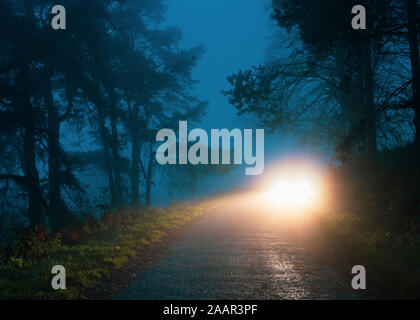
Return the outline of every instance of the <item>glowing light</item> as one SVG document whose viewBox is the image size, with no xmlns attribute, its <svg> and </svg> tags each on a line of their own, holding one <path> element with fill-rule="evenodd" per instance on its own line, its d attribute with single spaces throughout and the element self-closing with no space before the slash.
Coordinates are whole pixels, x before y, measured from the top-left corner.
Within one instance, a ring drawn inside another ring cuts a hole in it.
<svg viewBox="0 0 420 320">
<path fill-rule="evenodd" d="M 258 191 L 258 197 L 259 209 L 266 212 L 272 213 L 276 216 L 293 217 L 306 216 L 311 213 L 322 209 L 327 199 L 325 192 L 325 179 L 321 168 L 308 161 L 296 159 L 289 159 L 286 161 L 280 162 L 267 170 L 265 175 L 255 186 Z"/>
<path fill-rule="evenodd" d="M 317 186 L 315 182 L 308 179 L 300 178 L 296 179 L 290 178 L 281 178 L 275 182 L 269 187 L 267 192 L 268 200 L 273 204 L 277 206 L 288 208 L 300 208 L 314 204 L 317 196 Z"/>
</svg>

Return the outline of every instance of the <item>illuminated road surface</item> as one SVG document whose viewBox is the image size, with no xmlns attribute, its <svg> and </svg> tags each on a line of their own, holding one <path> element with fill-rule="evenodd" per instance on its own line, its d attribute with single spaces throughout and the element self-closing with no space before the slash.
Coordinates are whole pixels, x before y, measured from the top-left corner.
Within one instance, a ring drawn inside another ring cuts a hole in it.
<svg viewBox="0 0 420 320">
<path fill-rule="evenodd" d="M 313 261 L 307 253 L 287 235 L 287 226 L 280 221 L 275 221 L 254 213 L 244 205 L 233 201 L 230 205 L 214 210 L 202 219 L 202 221 L 171 249 L 168 254 L 135 278 L 130 285 L 115 297 L 119 299 L 335 299 L 352 298 L 351 290 L 342 286 L 351 286 L 340 281 L 332 270 Z"/>
</svg>

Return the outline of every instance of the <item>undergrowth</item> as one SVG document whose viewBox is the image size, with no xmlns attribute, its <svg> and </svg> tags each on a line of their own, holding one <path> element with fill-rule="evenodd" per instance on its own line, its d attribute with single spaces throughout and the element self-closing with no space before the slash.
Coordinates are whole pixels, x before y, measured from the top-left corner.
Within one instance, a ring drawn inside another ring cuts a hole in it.
<svg viewBox="0 0 420 320">
<path fill-rule="evenodd" d="M 140 248 L 161 241 L 170 231 L 178 228 L 202 213 L 202 204 L 186 205 L 177 204 L 164 209 L 154 209 L 146 211 L 126 210 L 106 214 L 100 219 L 92 219 L 86 222 L 83 227 L 76 230 L 63 230 L 58 233 L 54 234 L 44 226 L 37 226 L 21 231 L 15 238 L 16 240 L 0 252 L 0 299 L 74 299 L 83 298 L 82 293 L 88 288 L 109 276 L 135 255 Z M 66 290 L 52 290 L 51 281 L 54 276 L 51 272 L 53 265 L 61 265 L 65 267 L 66 273 Z"/>
</svg>

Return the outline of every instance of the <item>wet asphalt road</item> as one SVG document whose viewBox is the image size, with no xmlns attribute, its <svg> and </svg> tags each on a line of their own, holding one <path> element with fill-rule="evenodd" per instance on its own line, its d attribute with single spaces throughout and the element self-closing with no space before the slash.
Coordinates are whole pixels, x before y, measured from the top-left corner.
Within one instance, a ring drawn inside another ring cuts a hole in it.
<svg viewBox="0 0 420 320">
<path fill-rule="evenodd" d="M 215 209 L 203 218 L 200 223 L 173 247 L 168 254 L 136 277 L 128 286 L 115 297 L 119 299 L 288 299 L 341 299 L 352 298 L 350 291 L 344 289 L 345 285 L 330 268 L 318 264 L 290 235 L 284 222 L 256 213 L 243 202 L 236 200 L 221 208 Z"/>
</svg>

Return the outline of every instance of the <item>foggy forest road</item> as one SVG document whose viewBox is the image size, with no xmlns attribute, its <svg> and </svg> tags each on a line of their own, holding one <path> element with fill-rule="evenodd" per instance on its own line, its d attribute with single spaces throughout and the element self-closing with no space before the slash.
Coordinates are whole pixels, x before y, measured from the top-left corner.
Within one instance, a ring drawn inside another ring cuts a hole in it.
<svg viewBox="0 0 420 320">
<path fill-rule="evenodd" d="M 211 211 L 191 230 L 169 250 L 167 254 L 141 273 L 124 289 L 117 294 L 116 299 L 325 299 L 342 299 L 351 298 L 350 288 L 343 289 L 344 284 L 330 268 L 320 265 L 311 259 L 309 254 L 287 234 L 287 226 L 280 221 L 275 221 L 254 213 L 243 204 L 233 202 L 228 206 Z"/>
</svg>

